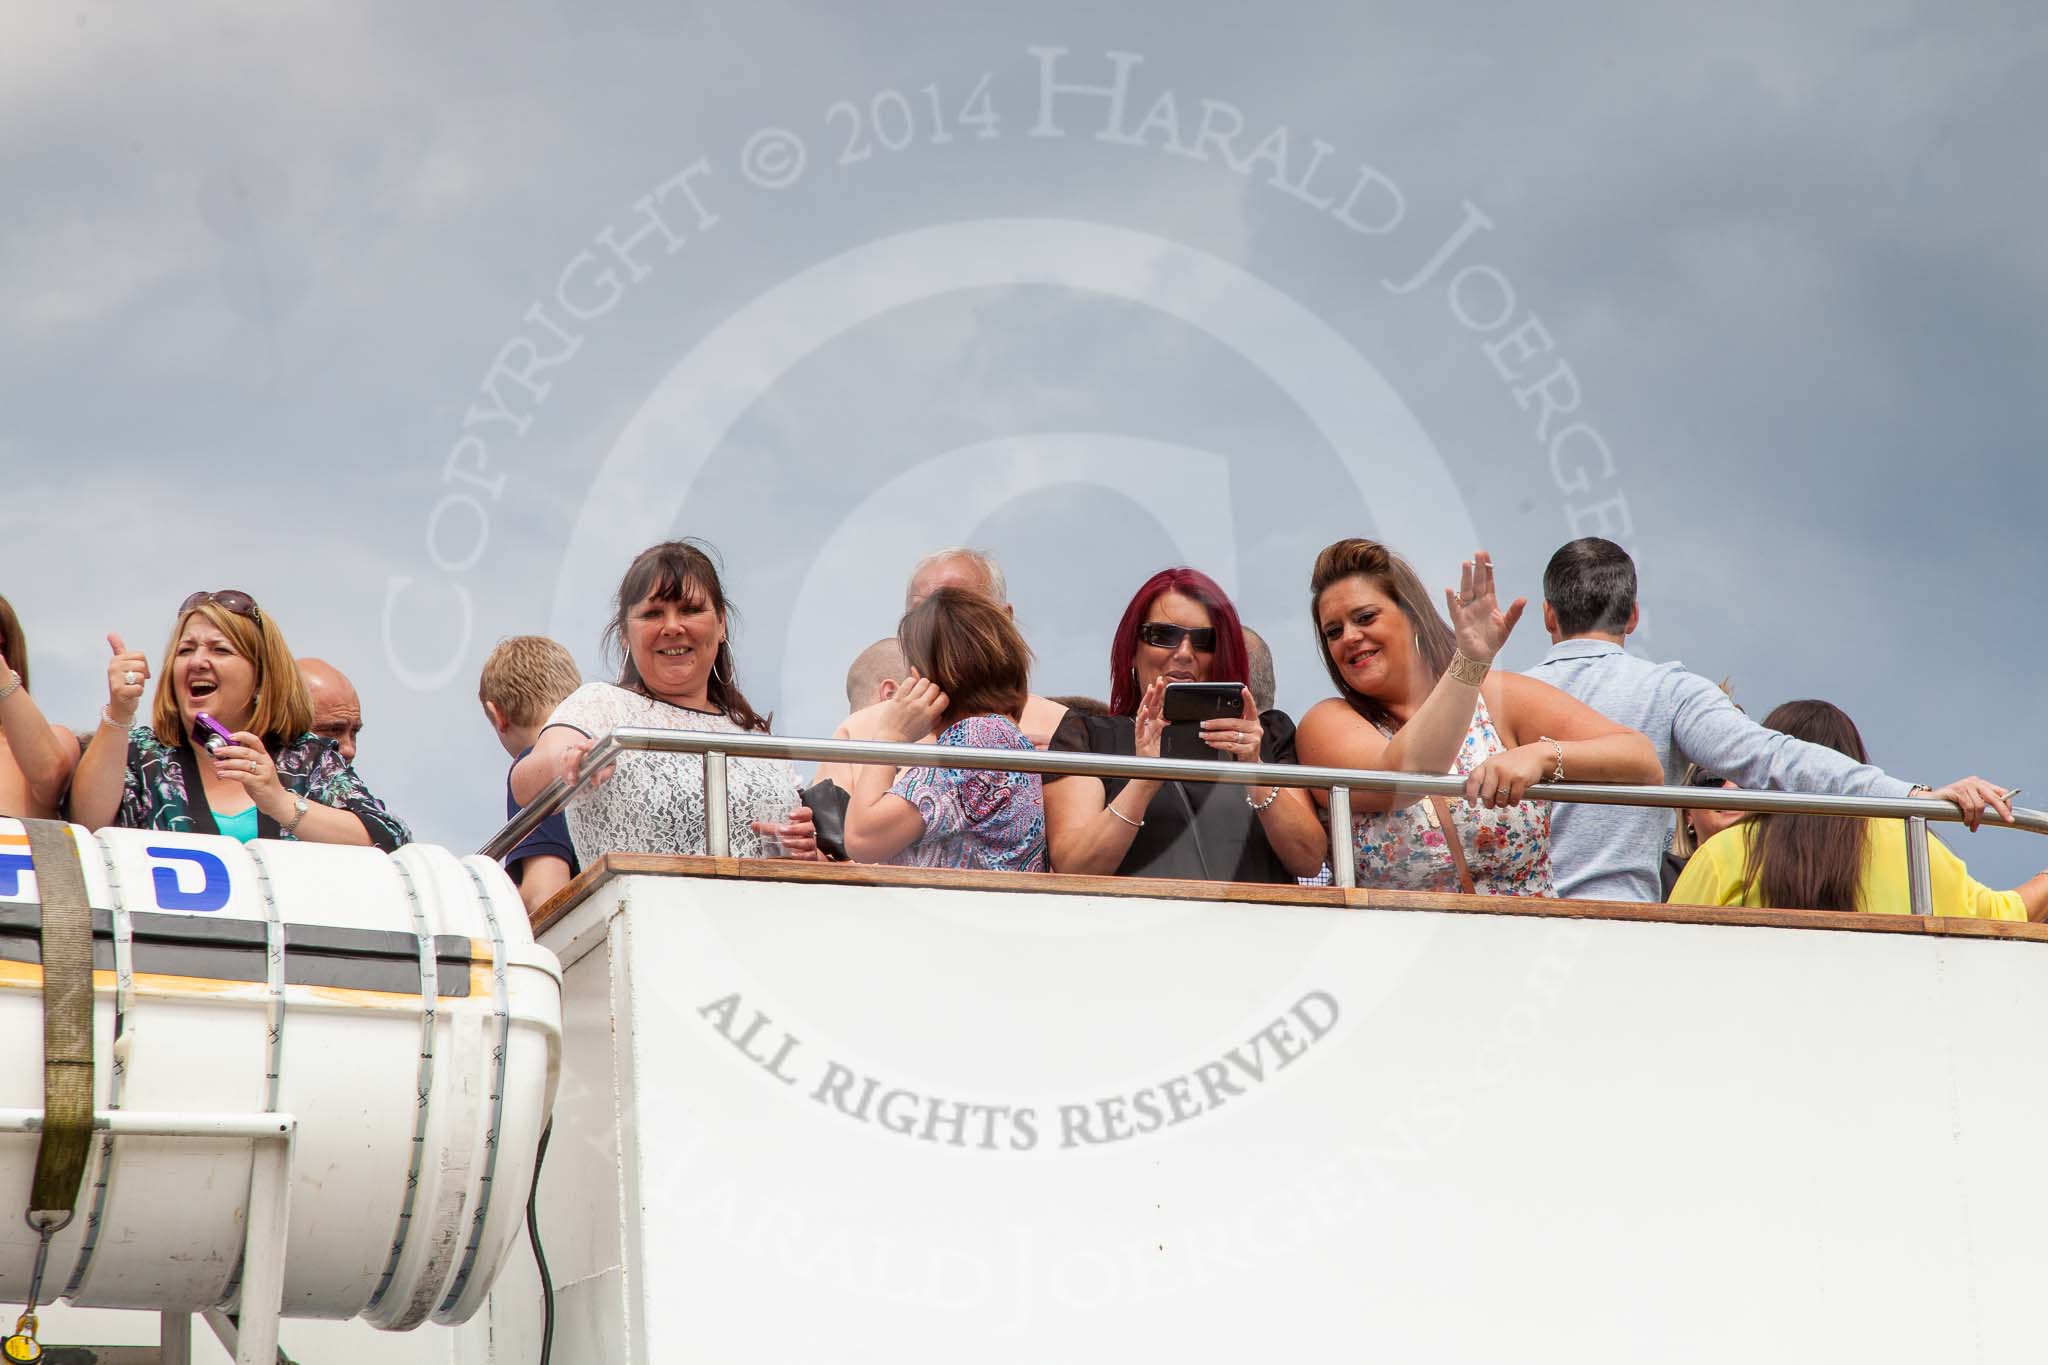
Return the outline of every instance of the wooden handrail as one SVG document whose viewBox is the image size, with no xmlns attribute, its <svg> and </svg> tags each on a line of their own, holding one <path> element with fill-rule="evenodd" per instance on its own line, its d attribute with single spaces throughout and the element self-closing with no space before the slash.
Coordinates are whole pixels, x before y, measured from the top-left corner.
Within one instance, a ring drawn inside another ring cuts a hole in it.
<svg viewBox="0 0 2048 1365">
<path fill-rule="evenodd" d="M 1882 933 L 1931 934 L 1956 937 L 2015 939 L 2048 943 L 2048 925 L 1980 919 L 1810 910 L 1780 910 L 1510 896 L 1485 896 L 1360 887 L 1353 888 L 1203 881 L 1144 877 L 890 867 L 877 865 L 684 855 L 607 853 L 536 910 L 530 919 L 536 936 L 554 924 L 614 877 L 642 875 L 806 884 L 954 889 L 1025 894 L 1165 899 L 1207 903 L 1296 905 L 1337 910 L 1415 911 Z"/>
</svg>

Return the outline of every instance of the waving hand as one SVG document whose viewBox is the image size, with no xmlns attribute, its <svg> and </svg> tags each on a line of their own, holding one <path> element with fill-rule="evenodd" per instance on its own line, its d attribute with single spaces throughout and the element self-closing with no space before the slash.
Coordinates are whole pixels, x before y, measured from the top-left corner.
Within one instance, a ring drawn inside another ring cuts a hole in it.
<svg viewBox="0 0 2048 1365">
<path fill-rule="evenodd" d="M 1518 598 L 1503 612 L 1498 605 L 1493 564 L 1487 552 L 1479 549 L 1472 559 L 1463 562 L 1460 587 L 1456 590 L 1446 589 L 1447 608 L 1459 651 L 1477 661 L 1489 664 L 1507 640 L 1527 604 L 1527 598 Z"/>
</svg>

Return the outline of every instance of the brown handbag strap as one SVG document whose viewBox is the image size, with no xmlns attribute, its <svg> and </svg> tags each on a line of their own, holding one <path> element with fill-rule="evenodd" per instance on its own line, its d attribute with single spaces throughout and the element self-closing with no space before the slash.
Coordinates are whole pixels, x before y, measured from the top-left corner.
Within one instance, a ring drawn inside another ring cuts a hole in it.
<svg viewBox="0 0 2048 1365">
<path fill-rule="evenodd" d="M 1446 848 L 1457 874 L 1461 890 L 1467 895 L 1476 894 L 1476 886 L 1464 853 L 1461 837 L 1454 822 L 1451 808 L 1447 800 L 1440 796 L 1428 797 L 1438 818 L 1445 840 Z"/>
</svg>

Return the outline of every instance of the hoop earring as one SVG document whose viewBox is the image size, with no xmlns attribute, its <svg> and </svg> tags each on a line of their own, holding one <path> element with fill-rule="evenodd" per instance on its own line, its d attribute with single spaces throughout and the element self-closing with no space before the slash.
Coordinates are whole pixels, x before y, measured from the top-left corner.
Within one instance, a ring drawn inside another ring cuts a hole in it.
<svg viewBox="0 0 2048 1365">
<path fill-rule="evenodd" d="M 732 687 L 734 674 L 729 646 L 727 642 L 722 640 L 714 657 L 713 678 L 726 687 Z M 724 677 L 719 675 L 718 666 L 721 661 L 725 664 Z"/>
</svg>

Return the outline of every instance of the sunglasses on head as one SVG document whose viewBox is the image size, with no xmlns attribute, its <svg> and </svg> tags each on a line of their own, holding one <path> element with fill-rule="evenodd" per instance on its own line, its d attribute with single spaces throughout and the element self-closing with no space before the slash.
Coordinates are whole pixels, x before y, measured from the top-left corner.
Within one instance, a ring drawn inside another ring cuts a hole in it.
<svg viewBox="0 0 2048 1365">
<path fill-rule="evenodd" d="M 1703 771 L 1695 775 L 1689 785 L 1698 788 L 1710 788 L 1719 789 L 1724 786 L 1724 779 L 1717 774 Z"/>
<path fill-rule="evenodd" d="M 181 617 L 203 603 L 212 602 L 251 621 L 260 623 L 261 615 L 256 603 L 247 593 L 233 589 L 216 591 L 197 591 L 187 597 L 179 608 L 178 613 Z"/>
<path fill-rule="evenodd" d="M 1170 651 L 1178 648 L 1183 639 L 1187 640 L 1196 651 L 1211 652 L 1215 648 L 1216 632 L 1213 627 L 1189 628 L 1164 622 L 1146 622 L 1138 628 L 1138 638 L 1147 645 Z"/>
</svg>

